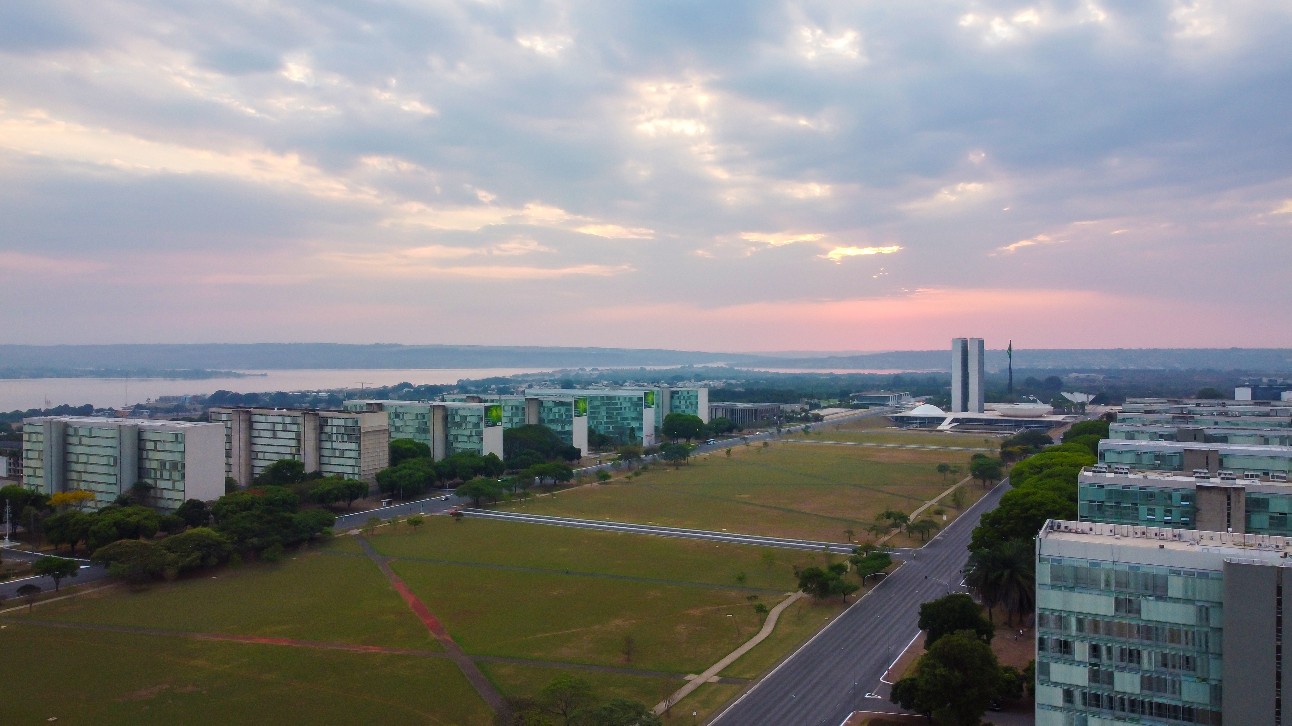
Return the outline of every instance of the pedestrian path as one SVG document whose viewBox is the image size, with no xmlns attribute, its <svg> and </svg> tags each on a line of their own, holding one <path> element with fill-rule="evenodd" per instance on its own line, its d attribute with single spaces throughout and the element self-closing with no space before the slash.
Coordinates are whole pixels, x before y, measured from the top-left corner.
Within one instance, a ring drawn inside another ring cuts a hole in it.
<svg viewBox="0 0 1292 726">
<path fill-rule="evenodd" d="M 796 591 L 787 597 L 770 611 L 761 629 L 756 635 L 702 673 L 691 679 L 679 689 L 654 707 L 653 713 L 660 716 L 670 707 L 711 679 L 715 679 L 721 671 L 768 637 L 773 631 L 781 613 L 791 604 L 805 595 L 802 591 Z"/>
<path fill-rule="evenodd" d="M 378 567 L 414 613 L 445 648 L 449 657 L 458 667 L 483 700 L 497 713 L 502 713 L 506 705 L 502 696 L 474 662 L 453 639 L 441 622 L 431 613 L 427 607 L 394 572 L 389 563 L 389 558 L 377 552 L 364 536 L 359 536 L 358 540 L 366 554 Z"/>
</svg>

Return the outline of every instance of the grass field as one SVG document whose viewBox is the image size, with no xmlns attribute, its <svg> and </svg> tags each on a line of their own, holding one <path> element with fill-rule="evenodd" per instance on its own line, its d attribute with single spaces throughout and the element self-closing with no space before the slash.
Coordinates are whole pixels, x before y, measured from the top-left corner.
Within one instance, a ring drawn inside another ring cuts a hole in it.
<svg viewBox="0 0 1292 726">
<path fill-rule="evenodd" d="M 505 505 L 515 511 L 593 518 L 832 541 L 846 541 L 846 529 L 860 537 L 878 513 L 889 508 L 909 512 L 950 485 L 936 471 L 936 465 L 944 461 L 968 467 L 968 452 L 936 452 L 777 442 L 766 449 L 760 446 L 736 447 L 731 457 L 720 454 L 697 458 L 679 470 L 657 466 L 633 478 L 621 477 L 608 484 L 578 488 L 550 497 L 537 497 Z"/>
<path fill-rule="evenodd" d="M 386 531 L 369 539 L 380 553 L 414 562 L 517 568 L 552 574 L 592 575 L 591 585 L 598 585 L 597 576 L 657 580 L 666 584 L 686 583 L 718 587 L 741 587 L 778 593 L 795 589 L 794 566 L 821 565 L 824 558 L 818 553 L 767 549 L 717 543 L 535 525 L 469 518 L 456 522 L 447 517 L 430 517 L 416 533 L 404 526 L 394 532 Z"/>
<path fill-rule="evenodd" d="M 809 434 L 796 433 L 787 435 L 787 438 L 811 438 L 833 440 L 893 444 L 983 448 L 995 451 L 999 449 L 1002 437 L 976 432 L 959 433 L 902 429 L 895 427 L 884 417 L 871 417 L 834 425 L 815 425 Z"/>
<path fill-rule="evenodd" d="M 198 712 L 204 720 L 234 723 L 285 721 L 488 724 L 492 715 L 352 537 L 342 537 L 327 546 L 294 553 L 278 565 L 252 564 L 218 570 L 211 576 L 158 584 L 138 593 L 119 586 L 0 616 L 0 679 L 28 684 L 21 699 L 0 699 L 0 724 L 50 719 L 111 724 L 188 722 Z M 431 517 L 421 529 L 381 527 L 371 541 L 398 574 L 505 696 L 532 696 L 560 672 L 587 678 L 601 698 L 625 697 L 653 705 L 684 684 L 680 676 L 704 670 L 753 635 L 763 623 L 753 604 L 773 605 L 794 587 L 793 567 L 823 562 L 825 555 L 502 522 Z M 753 675 L 813 632 L 816 614 L 838 609 L 828 605 L 798 619 L 792 609 L 774 640 L 748 655 L 742 671 Z M 710 683 L 682 702 L 674 713 L 706 713 L 740 691 L 737 685 Z M 373 646 L 410 649 L 418 652 L 354 652 L 336 649 Z M 207 634 L 247 641 L 209 640 Z M 282 643 L 250 642 L 265 638 L 284 639 Z"/>
<path fill-rule="evenodd" d="M 433 650 L 440 647 L 391 590 L 384 577 L 366 558 L 335 556 L 316 549 L 293 554 L 278 565 L 253 564 L 221 569 L 212 576 L 189 579 L 170 585 L 157 585 L 139 593 L 116 587 L 44 606 L 32 614 L 43 619 L 114 625 L 128 625 L 187 632 L 234 633 L 241 635 L 355 643 Z"/>
<path fill-rule="evenodd" d="M 109 724 L 169 724 L 198 722 L 232 724 L 297 723 L 356 724 L 491 724 L 493 716 L 451 662 L 442 658 L 331 652 L 272 646 L 193 641 L 178 638 L 52 628 L 26 624 L 20 619 L 5 619 L 0 634 L 0 681 L 11 685 L 0 704 L 0 722 L 8 724 L 45 722 Z"/>
</svg>

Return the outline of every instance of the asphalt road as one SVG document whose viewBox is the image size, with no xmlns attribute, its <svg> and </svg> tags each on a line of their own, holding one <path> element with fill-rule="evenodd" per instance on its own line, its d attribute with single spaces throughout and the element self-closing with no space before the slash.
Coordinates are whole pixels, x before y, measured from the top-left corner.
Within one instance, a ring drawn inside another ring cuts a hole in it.
<svg viewBox="0 0 1292 726">
<path fill-rule="evenodd" d="M 55 584 L 51 577 L 33 576 L 0 582 L 0 599 L 5 600 L 5 607 L 18 604 L 16 592 L 19 587 L 29 583 L 39 586 L 43 592 L 54 592 Z M 75 577 L 62 580 L 62 586 L 83 585 L 106 579 L 108 575 L 105 567 L 78 559 L 82 566 Z M 3 553 L 4 559 L 15 561 L 24 560 L 31 561 L 43 555 L 16 548 L 6 548 Z"/>
<path fill-rule="evenodd" d="M 888 701 L 880 678 L 918 633 L 918 606 L 923 602 L 960 589 L 961 571 L 966 562 L 969 537 L 981 514 L 993 508 L 1008 484 L 1001 483 L 876 587 L 711 721 L 726 726 L 781 726 L 785 724 L 808 726 L 838 726 L 855 710 L 902 712 Z M 886 696 L 868 698 L 866 694 L 881 690 Z"/>
<path fill-rule="evenodd" d="M 438 491 L 428 498 L 395 504 L 388 506 L 341 515 L 337 517 L 334 526 L 334 531 L 345 531 L 362 528 L 371 517 L 387 519 L 421 513 L 426 514 L 442 513 L 454 507 L 468 506 L 471 499 L 458 497 L 452 491 Z"/>
</svg>

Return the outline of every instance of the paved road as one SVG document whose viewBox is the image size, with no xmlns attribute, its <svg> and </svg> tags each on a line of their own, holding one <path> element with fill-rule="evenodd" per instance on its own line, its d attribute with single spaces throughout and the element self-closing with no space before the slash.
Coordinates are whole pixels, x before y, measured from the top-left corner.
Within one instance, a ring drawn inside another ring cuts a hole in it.
<svg viewBox="0 0 1292 726">
<path fill-rule="evenodd" d="M 387 519 L 421 513 L 429 514 L 442 513 L 454 507 L 461 507 L 467 505 L 471 499 L 458 497 L 450 491 L 434 493 L 431 497 L 413 501 L 394 504 L 390 506 L 356 512 L 338 516 L 334 525 L 334 531 L 345 531 L 362 528 L 371 517 Z"/>
<path fill-rule="evenodd" d="M 0 582 L 0 598 L 6 601 L 5 606 L 16 605 L 16 590 L 26 584 L 34 584 L 41 588 L 42 592 L 54 592 L 55 584 L 51 577 L 33 576 Z M 84 585 L 108 578 L 106 569 L 101 565 L 93 564 L 86 560 L 79 560 L 82 566 L 76 577 L 63 579 L 61 586 Z M 6 548 L 3 553 L 4 559 L 14 561 L 24 560 L 31 561 L 43 555 L 39 553 L 31 552 L 16 548 Z"/>
<path fill-rule="evenodd" d="M 855 710 L 901 712 L 884 698 L 866 698 L 866 694 L 881 689 L 880 677 L 918 633 L 918 604 L 958 589 L 970 534 L 982 513 L 994 507 L 1008 484 L 1002 483 L 955 521 L 865 597 L 855 604 L 731 705 L 708 722 L 728 726 L 780 726 L 784 724 L 838 726 Z"/>
<path fill-rule="evenodd" d="M 745 534 L 600 520 L 506 512 L 478 509 L 463 509 L 464 514 L 472 517 L 513 521 L 607 531 L 702 540 L 746 545 L 815 551 L 828 551 L 838 554 L 850 554 L 856 545 L 833 542 L 816 541 Z M 899 557 L 907 557 L 912 550 L 899 548 L 887 550 Z"/>
</svg>

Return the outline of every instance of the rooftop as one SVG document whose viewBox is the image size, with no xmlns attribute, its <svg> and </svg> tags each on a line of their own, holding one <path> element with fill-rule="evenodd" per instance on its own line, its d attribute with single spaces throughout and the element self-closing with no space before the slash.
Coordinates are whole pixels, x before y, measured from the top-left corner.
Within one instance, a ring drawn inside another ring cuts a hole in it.
<svg viewBox="0 0 1292 726">
<path fill-rule="evenodd" d="M 1078 542 L 1090 544 L 1110 544 L 1115 541 L 1120 545 L 1180 551 L 1216 550 L 1221 549 L 1250 557 L 1259 553 L 1274 553 L 1281 558 L 1292 552 L 1292 539 L 1280 536 L 1161 528 L 1157 527 L 1057 520 L 1048 520 L 1038 535 L 1038 539 Z"/>
</svg>

